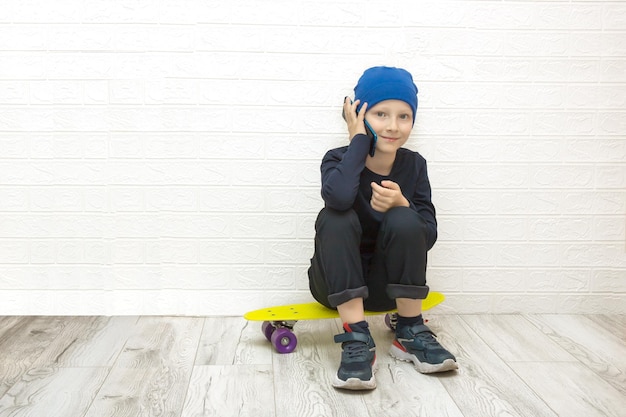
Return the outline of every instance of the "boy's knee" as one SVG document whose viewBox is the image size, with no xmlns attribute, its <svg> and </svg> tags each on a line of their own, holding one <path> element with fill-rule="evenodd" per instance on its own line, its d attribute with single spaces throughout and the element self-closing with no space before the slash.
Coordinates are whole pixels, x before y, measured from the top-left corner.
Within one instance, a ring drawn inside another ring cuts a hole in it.
<svg viewBox="0 0 626 417">
<path fill-rule="evenodd" d="M 316 221 L 315 227 L 317 233 L 331 232 L 333 233 L 344 234 L 348 232 L 354 232 L 361 233 L 361 227 L 358 216 L 354 210 L 340 211 L 328 208 L 324 208 L 320 212 Z"/>
<path fill-rule="evenodd" d="M 412 209 L 407 207 L 395 207 L 387 212 L 381 225 L 381 230 L 392 231 L 395 233 L 403 233 L 410 236 L 420 235 L 429 233 L 426 223 L 419 214 Z"/>
</svg>

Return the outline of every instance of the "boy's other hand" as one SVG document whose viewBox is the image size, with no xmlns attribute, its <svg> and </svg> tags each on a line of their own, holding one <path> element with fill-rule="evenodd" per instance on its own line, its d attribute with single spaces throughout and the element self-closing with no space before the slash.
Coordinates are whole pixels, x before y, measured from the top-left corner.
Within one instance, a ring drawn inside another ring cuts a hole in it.
<svg viewBox="0 0 626 417">
<path fill-rule="evenodd" d="M 378 212 L 385 212 L 392 208 L 400 206 L 409 207 L 410 205 L 408 201 L 404 196 L 398 184 L 389 180 L 383 180 L 380 186 L 374 182 L 371 183 L 372 193 L 372 197 L 370 201 L 371 207 Z"/>
</svg>

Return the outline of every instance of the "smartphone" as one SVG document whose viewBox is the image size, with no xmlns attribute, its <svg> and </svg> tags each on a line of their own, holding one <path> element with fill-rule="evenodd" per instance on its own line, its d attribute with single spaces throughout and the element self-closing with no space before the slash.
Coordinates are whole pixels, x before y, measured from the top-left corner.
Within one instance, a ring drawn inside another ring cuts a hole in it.
<svg viewBox="0 0 626 417">
<path fill-rule="evenodd" d="M 366 134 L 371 140 L 369 155 L 373 157 L 375 153 L 376 144 L 377 140 L 377 135 L 372 128 L 368 121 L 364 119 L 364 123 L 366 132 Z M 342 117 L 346 120 L 345 114 L 345 110 L 342 110 Z"/>
</svg>

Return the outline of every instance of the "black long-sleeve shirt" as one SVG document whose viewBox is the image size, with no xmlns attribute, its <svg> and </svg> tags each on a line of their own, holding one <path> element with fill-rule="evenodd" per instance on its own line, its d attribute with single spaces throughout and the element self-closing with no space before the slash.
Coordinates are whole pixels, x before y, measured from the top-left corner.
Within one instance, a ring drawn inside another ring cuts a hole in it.
<svg viewBox="0 0 626 417">
<path fill-rule="evenodd" d="M 390 180 L 398 184 L 409 204 L 424 220 L 428 227 L 428 250 L 433 246 L 437 238 L 437 226 L 435 209 L 431 201 L 431 189 L 428 177 L 426 160 L 418 153 L 404 148 L 398 150 L 390 175 L 384 176 L 374 173 L 364 166 L 371 141 L 366 135 L 358 134 L 351 141 L 350 145 L 329 150 L 324 157 L 321 164 L 322 186 L 322 197 L 327 207 L 342 211 L 353 209 L 358 215 L 363 232 L 360 250 L 364 253 L 373 253 L 380 224 L 384 214 L 373 209 L 370 204 L 372 195 L 371 182 L 379 184 L 384 180 Z"/>
</svg>

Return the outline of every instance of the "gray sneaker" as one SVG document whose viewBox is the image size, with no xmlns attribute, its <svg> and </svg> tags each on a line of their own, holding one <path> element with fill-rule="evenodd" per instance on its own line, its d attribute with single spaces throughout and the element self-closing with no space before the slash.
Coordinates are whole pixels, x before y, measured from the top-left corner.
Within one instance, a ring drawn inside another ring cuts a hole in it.
<svg viewBox="0 0 626 417">
<path fill-rule="evenodd" d="M 434 333 L 425 325 L 420 324 L 411 326 L 399 326 L 396 330 L 396 338 L 393 342 L 390 353 L 394 358 L 405 361 L 413 362 L 417 370 L 422 373 L 432 373 L 443 372 L 458 369 L 458 365 L 455 357 L 442 346 L 438 342 Z"/>
<path fill-rule="evenodd" d="M 355 390 L 370 390 L 376 388 L 375 371 L 376 361 L 375 344 L 372 338 L 369 334 L 363 332 L 355 331 L 347 325 L 344 325 L 345 333 L 334 336 L 335 343 L 342 343 L 342 350 L 341 363 L 332 385 L 336 388 Z"/>
</svg>

